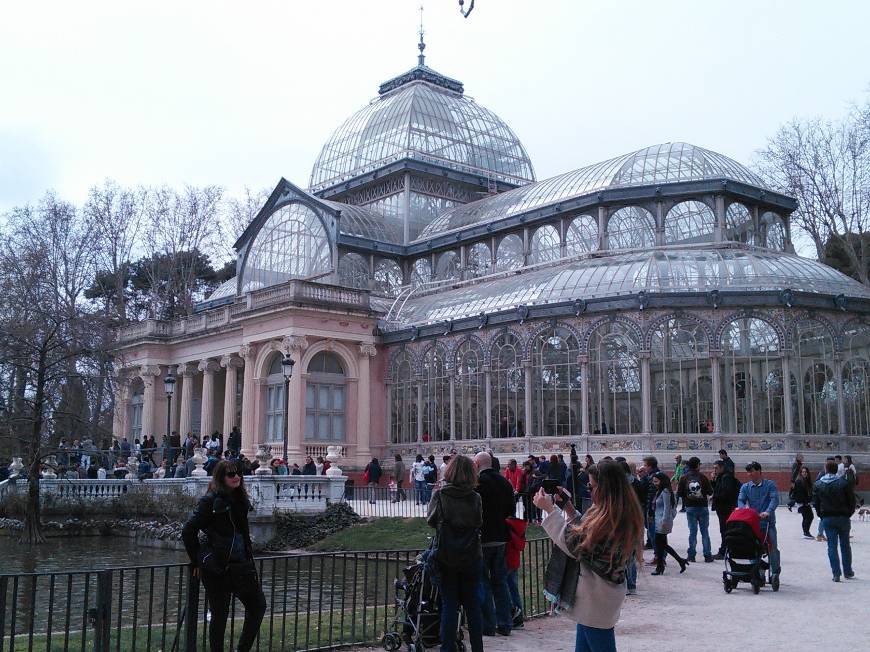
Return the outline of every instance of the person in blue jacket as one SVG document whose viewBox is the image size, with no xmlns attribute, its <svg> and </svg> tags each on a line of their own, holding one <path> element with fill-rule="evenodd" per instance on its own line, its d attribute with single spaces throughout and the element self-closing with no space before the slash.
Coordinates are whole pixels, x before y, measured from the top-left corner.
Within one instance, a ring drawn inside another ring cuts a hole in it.
<svg viewBox="0 0 870 652">
<path fill-rule="evenodd" d="M 750 481 L 743 484 L 740 490 L 738 500 L 738 507 L 749 507 L 757 511 L 761 518 L 761 529 L 766 532 L 770 546 L 769 558 L 772 574 L 778 576 L 781 570 L 780 561 L 780 555 L 777 544 L 775 511 L 779 503 L 779 492 L 774 482 L 763 478 L 761 465 L 757 462 L 753 461 L 745 467 L 750 477 Z"/>
</svg>

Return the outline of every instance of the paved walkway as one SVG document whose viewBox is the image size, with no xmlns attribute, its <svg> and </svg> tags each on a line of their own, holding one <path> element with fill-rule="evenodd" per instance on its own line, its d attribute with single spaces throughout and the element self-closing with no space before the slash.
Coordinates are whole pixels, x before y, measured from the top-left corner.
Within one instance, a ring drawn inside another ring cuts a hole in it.
<svg viewBox="0 0 870 652">
<path fill-rule="evenodd" d="M 653 649 L 674 652 L 816 649 L 870 650 L 870 620 L 867 616 L 870 599 L 870 520 L 861 523 L 856 516 L 852 523 L 852 547 L 856 579 L 836 584 L 832 582 L 825 543 L 804 539 L 801 534 L 800 517 L 783 506 L 777 510 L 782 566 L 781 590 L 775 594 L 766 586 L 759 595 L 753 595 L 749 584 L 743 584 L 730 595 L 724 593 L 721 580 L 723 562 L 692 564 L 685 574 L 680 575 L 674 563 L 669 564 L 665 576 L 651 577 L 647 566 L 638 581 L 638 594 L 627 598 L 617 628 L 618 649 L 622 652 L 648 652 Z M 573 650 L 574 624 L 563 617 L 535 619 L 509 637 L 484 638 L 485 650 L 567 652 Z M 686 515 L 680 514 L 668 542 L 681 554 L 685 551 L 687 538 Z M 715 552 L 719 542 L 718 530 L 711 535 Z"/>
</svg>

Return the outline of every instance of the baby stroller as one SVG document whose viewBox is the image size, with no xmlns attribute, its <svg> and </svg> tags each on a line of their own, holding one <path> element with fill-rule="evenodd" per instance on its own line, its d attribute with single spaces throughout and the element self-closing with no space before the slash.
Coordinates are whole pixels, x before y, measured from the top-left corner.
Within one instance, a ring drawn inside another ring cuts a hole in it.
<svg viewBox="0 0 870 652">
<path fill-rule="evenodd" d="M 409 652 L 423 652 L 427 648 L 440 646 L 440 598 L 438 590 L 432 581 L 426 564 L 418 558 L 417 563 L 404 569 L 404 579 L 397 579 L 394 584 L 396 592 L 394 606 L 395 612 L 392 629 L 383 635 L 381 643 L 383 648 L 389 652 L 395 652 L 400 649 L 403 643 L 407 644 Z M 460 618 L 456 642 L 456 652 L 465 652 L 465 646 L 462 640 L 462 623 Z"/>
<path fill-rule="evenodd" d="M 754 594 L 758 594 L 767 581 L 775 592 L 779 590 L 779 576 L 770 572 L 769 549 L 766 530 L 762 535 L 759 512 L 750 508 L 739 508 L 734 510 L 727 520 L 724 537 L 725 543 L 725 559 L 726 569 L 723 573 L 724 592 L 729 593 L 741 582 L 750 582 Z"/>
</svg>

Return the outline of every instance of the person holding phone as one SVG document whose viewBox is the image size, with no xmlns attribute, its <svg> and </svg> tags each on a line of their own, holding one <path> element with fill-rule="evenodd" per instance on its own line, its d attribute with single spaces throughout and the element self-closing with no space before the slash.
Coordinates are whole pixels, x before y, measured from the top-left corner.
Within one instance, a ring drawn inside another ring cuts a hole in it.
<svg viewBox="0 0 870 652">
<path fill-rule="evenodd" d="M 193 513 L 183 527 L 182 538 L 192 566 L 194 577 L 202 579 L 211 616 L 209 627 L 210 652 L 223 652 L 225 631 L 231 601 L 234 596 L 245 606 L 245 617 L 236 651 L 247 652 L 251 649 L 266 611 L 266 603 L 254 562 L 248 519 L 248 512 L 252 509 L 240 470 L 235 462 L 224 460 L 216 464 L 207 492 L 199 501 Z M 199 532 L 205 533 L 205 543 L 200 545 Z"/>
</svg>

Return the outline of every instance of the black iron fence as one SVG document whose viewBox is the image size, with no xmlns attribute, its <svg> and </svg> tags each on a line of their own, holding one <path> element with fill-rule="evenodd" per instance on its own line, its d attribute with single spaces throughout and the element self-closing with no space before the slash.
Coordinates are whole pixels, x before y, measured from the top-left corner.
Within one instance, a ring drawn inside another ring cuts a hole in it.
<svg viewBox="0 0 870 652">
<path fill-rule="evenodd" d="M 185 650 L 207 650 L 208 607 L 204 593 L 186 565 L 159 565 L 92 571 L 0 575 L 0 652 L 63 651 L 123 652 Z M 402 570 L 414 562 L 419 550 L 309 554 L 258 558 L 257 564 L 268 608 L 254 649 L 271 651 L 320 650 L 352 645 L 378 644 L 395 617 L 394 580 L 403 576 Z M 527 618 L 547 613 L 547 604 L 543 594 L 543 574 L 552 548 L 548 539 L 530 540 L 522 557 L 518 580 Z M 226 650 L 240 633 L 244 609 L 234 600 L 227 627 Z"/>
</svg>

